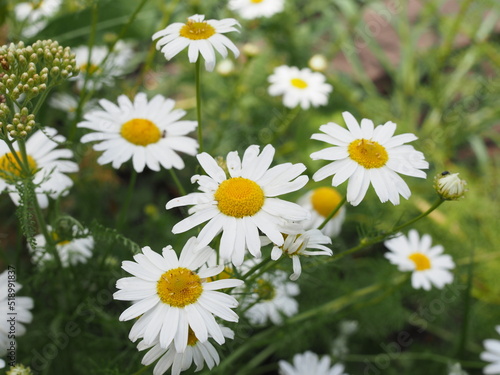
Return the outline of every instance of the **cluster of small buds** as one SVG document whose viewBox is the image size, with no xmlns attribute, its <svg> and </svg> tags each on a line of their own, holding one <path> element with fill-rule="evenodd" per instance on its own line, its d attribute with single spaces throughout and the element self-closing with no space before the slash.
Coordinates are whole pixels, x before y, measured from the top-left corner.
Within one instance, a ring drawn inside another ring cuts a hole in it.
<svg viewBox="0 0 500 375">
<path fill-rule="evenodd" d="M 33 129 L 35 125 L 35 116 L 32 114 L 30 114 L 28 108 L 23 107 L 20 112 L 14 114 L 12 121 L 12 123 L 6 125 L 6 130 L 11 137 L 16 138 L 25 138 Z"/>
<path fill-rule="evenodd" d="M 448 200 L 457 200 L 465 195 L 467 182 L 463 180 L 458 177 L 458 173 L 452 173 L 445 171 L 435 176 L 434 181 L 434 187 L 437 192 L 443 199 Z"/>
</svg>

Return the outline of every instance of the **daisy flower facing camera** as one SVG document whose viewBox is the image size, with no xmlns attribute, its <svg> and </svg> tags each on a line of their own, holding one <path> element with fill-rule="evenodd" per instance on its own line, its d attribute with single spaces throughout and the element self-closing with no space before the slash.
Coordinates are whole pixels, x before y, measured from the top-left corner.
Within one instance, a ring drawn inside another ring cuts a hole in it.
<svg viewBox="0 0 500 375">
<path fill-rule="evenodd" d="M 179 258 L 171 246 L 165 247 L 161 255 L 144 246 L 142 253 L 134 256 L 135 262 L 124 261 L 121 268 L 135 276 L 118 279 L 116 286 L 120 290 L 114 293 L 114 298 L 118 300 L 133 301 L 133 305 L 124 311 L 118 319 L 125 321 L 138 318 L 132 327 L 129 337 L 134 342 L 139 338 L 143 338 L 144 345 L 151 345 L 157 340 L 162 348 L 168 348 L 172 342 L 177 352 L 184 352 L 188 344 L 189 327 L 200 342 L 206 342 L 210 335 L 218 344 L 223 344 L 225 340 L 220 326 L 216 323 L 214 315 L 226 321 L 237 322 L 239 317 L 231 309 L 239 305 L 233 297 L 215 290 L 235 287 L 242 285 L 244 281 L 233 279 L 227 279 L 212 281 L 208 280 L 223 271 L 223 266 L 199 268 L 215 253 L 213 249 L 205 247 L 195 252 L 196 238 L 192 237 L 185 245 Z"/>
<path fill-rule="evenodd" d="M 330 367 L 331 361 L 328 356 L 324 356 L 320 359 L 318 355 L 307 350 L 304 354 L 296 354 L 293 359 L 293 365 L 283 360 L 279 361 L 279 375 L 307 375 L 311 374 L 318 375 L 348 375 L 344 373 L 344 365 L 340 364 L 336 364 L 332 367 Z"/>
<path fill-rule="evenodd" d="M 167 209 L 194 204 L 190 211 L 191 215 L 175 225 L 172 230 L 173 233 L 182 233 L 204 222 L 209 221 L 198 235 L 199 247 L 207 246 L 219 232 L 223 231 L 220 246 L 220 255 L 222 259 L 231 261 L 237 266 L 242 264 L 246 247 L 254 257 L 261 257 L 261 244 L 258 232 L 259 228 L 271 241 L 279 246 L 285 242 L 278 226 L 285 224 L 287 220 L 300 221 L 309 218 L 308 212 L 296 204 L 279 199 L 277 196 L 298 190 L 308 182 L 308 176 L 298 176 L 307 168 L 302 164 L 283 163 L 269 169 L 275 152 L 273 146 L 267 145 L 259 155 L 259 146 L 253 145 L 248 147 L 241 160 L 236 151 L 228 153 L 226 160 L 229 177 L 217 163 L 215 159 L 206 153 L 197 154 L 198 161 L 208 176 L 194 175 L 191 182 L 197 182 L 201 191 L 170 200 L 166 205 Z"/>
<path fill-rule="evenodd" d="M 238 21 L 231 18 L 220 20 L 204 20 L 205 16 L 196 14 L 188 18 L 187 23 L 175 23 L 155 33 L 152 38 L 154 40 L 161 38 L 157 41 L 156 48 L 162 52 L 168 61 L 184 49 L 188 47 L 188 55 L 190 63 L 195 63 L 201 54 L 205 60 L 205 67 L 207 71 L 213 71 L 216 60 L 215 49 L 225 58 L 227 57 L 227 49 L 231 49 L 236 59 L 239 55 L 239 51 L 234 43 L 223 34 L 234 31 L 239 31 L 233 26 L 239 26 Z"/>
<path fill-rule="evenodd" d="M 432 239 L 428 234 L 424 234 L 420 240 L 417 230 L 410 230 L 407 238 L 402 234 L 383 243 L 390 251 L 384 255 L 391 263 L 397 265 L 399 270 L 403 272 L 408 271 L 413 271 L 412 276 L 412 286 L 416 289 L 422 288 L 429 291 L 433 285 L 440 289 L 453 281 L 453 275 L 450 271 L 455 265 L 450 255 L 442 254 L 444 250 L 441 245 L 432 246 Z"/>
<path fill-rule="evenodd" d="M 319 181 L 333 175 L 332 185 L 337 186 L 349 179 L 347 190 L 347 201 L 355 206 L 359 204 L 365 196 L 369 185 L 372 184 L 381 202 L 391 201 L 395 206 L 400 203 L 399 194 L 407 199 L 411 196 L 411 192 L 408 186 L 398 173 L 415 177 L 426 178 L 426 173 L 421 170 L 429 167 L 422 153 L 415 150 L 412 146 L 403 144 L 416 140 L 416 136 L 410 133 L 393 136 L 396 129 L 396 124 L 390 121 L 382 125 L 375 127 L 373 121 L 363 118 L 360 126 L 355 118 L 348 112 L 343 112 L 343 117 L 347 125 L 348 130 L 334 123 L 329 123 L 320 127 L 321 133 L 313 134 L 311 138 L 332 144 L 333 146 L 311 154 L 312 160 L 327 160 L 333 162 L 319 169 L 313 176 L 314 181 Z"/>
<path fill-rule="evenodd" d="M 148 102 L 146 94 L 140 93 L 135 96 L 133 102 L 124 95 L 118 96 L 118 106 L 104 98 L 99 102 L 103 110 L 93 110 L 84 116 L 84 121 L 79 123 L 78 127 L 91 129 L 95 132 L 84 135 L 81 140 L 83 143 L 98 141 L 93 147 L 96 151 L 105 151 L 98 159 L 99 164 L 112 163 L 113 168 L 119 168 L 122 163 L 132 159 L 134 169 L 138 172 L 142 172 L 146 166 L 152 170 L 159 171 L 161 166 L 167 169 L 173 168 L 184 169 L 184 162 L 176 152 L 183 152 L 192 156 L 196 155 L 198 145 L 197 141 L 185 136 L 197 127 L 197 121 L 178 121 L 185 115 L 185 111 L 179 109 L 173 110 L 175 102 L 160 95 L 156 96 Z"/>
<path fill-rule="evenodd" d="M 283 11 L 284 7 L 284 0 L 230 0 L 228 6 L 230 10 L 237 12 L 239 16 L 245 19 L 254 19 L 262 17 L 270 17 L 274 15 Z"/>
<path fill-rule="evenodd" d="M 323 74 L 316 72 L 312 72 L 308 67 L 300 70 L 296 67 L 283 66 L 275 68 L 273 74 L 267 79 L 271 84 L 268 89 L 269 95 L 274 96 L 283 95 L 283 105 L 289 108 L 293 108 L 300 105 L 302 109 L 307 110 L 310 106 L 317 107 L 327 104 L 329 94 L 332 90 L 332 86 L 326 83 L 326 79 Z"/>
<path fill-rule="evenodd" d="M 500 374 L 500 340 L 494 339 L 488 339 L 484 340 L 483 344 L 486 350 L 482 352 L 480 356 L 483 361 L 492 362 L 483 368 L 483 373 L 489 375 L 496 375 Z M 500 334 L 500 324 L 496 328 L 497 333 Z"/>
</svg>

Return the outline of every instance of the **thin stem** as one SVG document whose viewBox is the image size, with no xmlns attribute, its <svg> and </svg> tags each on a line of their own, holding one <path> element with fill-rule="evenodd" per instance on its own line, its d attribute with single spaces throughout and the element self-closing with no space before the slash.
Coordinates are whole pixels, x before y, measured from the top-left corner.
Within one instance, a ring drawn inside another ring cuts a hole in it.
<svg viewBox="0 0 500 375">
<path fill-rule="evenodd" d="M 402 229 L 414 223 L 419 220 L 428 215 L 433 211 L 438 208 L 441 204 L 445 202 L 445 200 L 440 197 L 439 199 L 435 201 L 431 207 L 426 211 L 420 215 L 409 221 L 399 226 L 393 228 L 389 233 L 389 234 L 393 234 L 398 232 Z"/>
<path fill-rule="evenodd" d="M 470 262 L 468 266 L 467 283 L 467 287 L 464 293 L 463 310 L 463 321 L 461 325 L 457 354 L 457 358 L 463 358 L 466 350 L 467 334 L 469 326 L 470 311 L 471 303 L 471 298 L 472 284 L 474 265 L 474 246 L 472 249 L 470 256 Z"/>
<path fill-rule="evenodd" d="M 176 173 L 173 168 L 170 168 L 169 171 L 174 182 L 178 189 L 182 196 L 187 194 L 186 191 L 182 185 Z"/>
<path fill-rule="evenodd" d="M 125 222 L 127 216 L 130 203 L 133 193 L 135 186 L 135 185 L 137 178 L 137 173 L 135 169 L 132 169 L 132 171 L 127 192 L 126 198 L 119 217 L 117 227 L 118 230 L 121 230 Z"/>
<path fill-rule="evenodd" d="M 196 62 L 195 70 L 196 92 L 196 106 L 198 126 L 197 128 L 199 147 L 199 153 L 203 153 L 203 140 L 202 131 L 201 108 L 201 93 L 200 86 L 201 64 L 201 56 L 199 56 Z"/>
<path fill-rule="evenodd" d="M 145 366 L 133 374 L 131 375 L 139 375 L 146 371 L 149 367 L 150 368 L 151 365 L 146 365 L 148 366 Z"/>
<path fill-rule="evenodd" d="M 326 218 L 317 229 L 319 230 L 323 229 L 326 225 L 338 212 L 345 203 L 346 201 L 346 196 L 344 196 L 337 206 L 335 208 Z"/>
<path fill-rule="evenodd" d="M 266 264 L 271 261 L 271 257 L 269 256 L 265 258 L 260 262 L 251 268 L 251 269 L 241 276 L 242 279 L 245 280 L 251 275 L 253 274 L 262 267 Z"/>
</svg>

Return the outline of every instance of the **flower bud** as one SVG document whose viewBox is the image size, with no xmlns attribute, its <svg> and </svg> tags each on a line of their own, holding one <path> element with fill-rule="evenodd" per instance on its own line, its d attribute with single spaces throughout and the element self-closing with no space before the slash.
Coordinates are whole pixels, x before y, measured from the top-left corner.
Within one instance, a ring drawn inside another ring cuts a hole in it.
<svg viewBox="0 0 500 375">
<path fill-rule="evenodd" d="M 467 183 L 463 180 L 458 177 L 458 173 L 452 173 L 445 171 L 435 176 L 434 181 L 434 187 L 437 192 L 443 199 L 448 200 L 457 200 L 464 196 L 465 192 L 467 191 L 466 187 Z"/>
<path fill-rule="evenodd" d="M 325 56 L 320 54 L 316 54 L 309 59 L 308 65 L 311 69 L 319 72 L 323 72 L 327 69 L 328 65 L 328 62 Z"/>
</svg>

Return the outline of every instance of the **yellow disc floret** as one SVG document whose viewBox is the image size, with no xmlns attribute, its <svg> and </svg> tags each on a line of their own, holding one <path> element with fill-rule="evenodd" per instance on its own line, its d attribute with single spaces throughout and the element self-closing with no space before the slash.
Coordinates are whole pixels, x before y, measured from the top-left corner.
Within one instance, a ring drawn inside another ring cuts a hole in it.
<svg viewBox="0 0 500 375">
<path fill-rule="evenodd" d="M 8 153 L 0 157 L 0 177 L 8 182 L 12 182 L 17 178 L 26 177 L 28 176 L 24 176 L 22 168 L 19 163 L 17 159 L 22 160 L 22 156 L 19 150 L 16 154 L 17 158 L 11 153 Z M 37 165 L 35 161 L 32 157 L 28 155 L 27 157 L 30 173 L 34 173 L 37 169 Z"/>
<path fill-rule="evenodd" d="M 171 306 L 181 308 L 196 302 L 202 293 L 203 289 L 200 278 L 197 274 L 188 269 L 183 267 L 179 267 L 165 272 L 157 283 L 157 292 L 161 301 Z"/>
<path fill-rule="evenodd" d="M 276 295 L 276 291 L 272 284 L 268 281 L 266 280 L 261 279 L 257 280 L 257 286 L 254 290 L 257 294 L 260 300 L 269 301 L 273 300 L 274 299 Z"/>
<path fill-rule="evenodd" d="M 154 123 L 149 120 L 145 119 L 132 119 L 123 124 L 120 131 L 121 136 L 129 142 L 136 145 L 142 146 L 146 146 L 157 142 L 161 139 L 162 135 L 160 130 Z"/>
<path fill-rule="evenodd" d="M 299 78 L 294 78 L 290 80 L 292 85 L 293 86 L 299 89 L 304 89 L 308 87 L 308 83 L 303 80 Z"/>
<path fill-rule="evenodd" d="M 388 154 L 385 148 L 377 142 L 369 140 L 363 139 L 357 139 L 349 144 L 348 149 L 349 154 L 351 159 L 355 161 L 359 164 L 365 168 L 369 169 L 374 168 L 380 168 L 385 165 L 388 160 Z"/>
<path fill-rule="evenodd" d="M 180 36 L 193 40 L 207 39 L 216 33 L 215 28 L 206 22 L 196 22 L 192 20 L 188 20 L 188 22 L 181 28 L 179 32 Z"/>
<path fill-rule="evenodd" d="M 264 0 L 249 0 L 253 3 L 260 3 Z"/>
<path fill-rule="evenodd" d="M 322 216 L 326 218 L 340 203 L 342 199 L 341 195 L 338 193 L 336 189 L 329 187 L 321 187 L 316 189 L 315 189 L 311 196 L 311 203 L 314 210 Z M 336 216 L 339 214 L 340 210 L 334 215 Z"/>
<path fill-rule="evenodd" d="M 260 210 L 264 203 L 264 194 L 260 186 L 252 180 L 240 177 L 235 177 L 224 181 L 220 184 L 214 195 L 215 200 L 217 201 L 219 210 L 225 215 L 240 218 L 247 216 L 253 216 Z"/>
<path fill-rule="evenodd" d="M 422 253 L 417 252 L 410 255 L 409 258 L 411 260 L 415 263 L 416 269 L 417 271 L 421 271 L 432 268 L 431 267 L 431 263 L 429 257 Z"/>
<path fill-rule="evenodd" d="M 195 334 L 191 328 L 192 327 L 188 327 L 188 340 L 187 345 L 191 346 L 195 346 L 199 340 L 197 338 Z"/>
</svg>

